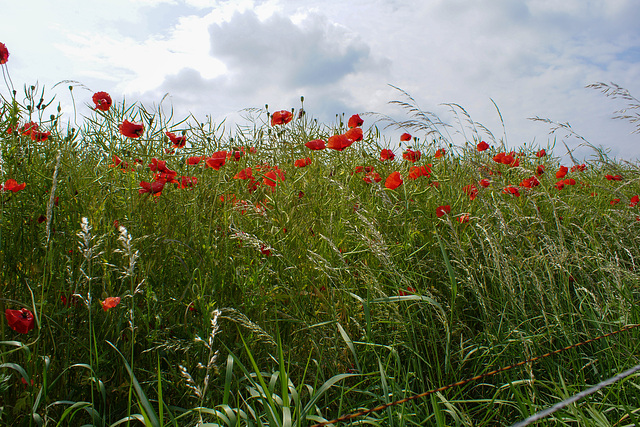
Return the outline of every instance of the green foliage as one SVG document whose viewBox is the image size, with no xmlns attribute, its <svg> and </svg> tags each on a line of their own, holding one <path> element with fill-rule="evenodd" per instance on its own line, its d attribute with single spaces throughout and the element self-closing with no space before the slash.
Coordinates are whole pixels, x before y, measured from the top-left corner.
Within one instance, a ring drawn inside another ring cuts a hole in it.
<svg viewBox="0 0 640 427">
<path fill-rule="evenodd" d="M 22 336 L 3 319 L 1 335 L 0 421 L 17 425 L 80 423 L 99 425 L 307 425 L 409 397 L 639 322 L 639 166 L 609 159 L 599 150 L 592 160 L 556 179 L 561 159 L 550 154 L 537 158 L 538 146 L 511 150 L 457 105 L 458 132 L 408 99 L 397 104 L 408 109 L 410 120 L 392 124 L 417 134 L 408 144 L 423 154 L 415 163 L 400 159 L 380 161 L 380 150 L 392 146 L 373 125 L 345 151 L 310 151 L 304 143 L 348 131 L 343 115 L 333 125 L 323 125 L 306 114 L 296 114 L 290 124 L 270 126 L 268 111 L 248 111 L 248 124 L 232 130 L 190 117 L 174 124 L 172 116 L 137 105 L 114 104 L 108 111 L 94 110 L 79 126 L 63 128 L 60 112 L 47 117 L 34 99 L 43 96 L 39 88 L 27 88 L 23 100 L 3 98 L 0 108 L 0 184 L 12 179 L 27 185 L 20 191 L 0 191 L 0 284 L 3 290 L 2 309 L 30 308 L 36 318 L 34 329 Z M 639 331 L 632 330 L 525 366 L 363 417 L 371 425 L 507 425 L 637 363 Z M 636 376 L 553 416 L 560 423 L 628 425 L 638 418 L 639 395 Z M 226 163 L 217 169 L 187 162 L 193 156 L 209 158 L 224 149 Z M 160 195 L 143 191 L 162 171 L 161 160 L 177 182 L 167 177 Z M 124 119 L 145 125 L 139 138 L 128 138 L 118 130 Z M 50 134 L 46 140 L 33 139 L 23 126 L 31 121 Z M 397 170 L 405 182 L 393 191 L 385 187 L 385 178 Z M 186 136 L 186 147 L 173 148 L 166 131 Z M 517 164 L 493 160 L 500 152 L 518 159 Z M 482 138 L 493 144 L 486 152 L 475 149 Z M 415 177 L 415 166 L 429 167 L 427 176 Z M 120 297 L 116 306 L 102 308 L 108 297 Z M 310 157 L 311 164 L 295 168 L 294 161 Z M 249 167 L 257 185 L 241 176 Z M 378 172 L 382 182 L 364 181 Z M 534 175 L 540 185 L 524 185 Z M 268 185 L 270 171 L 278 184 Z M 504 190 L 517 187 L 518 197 Z"/>
</svg>

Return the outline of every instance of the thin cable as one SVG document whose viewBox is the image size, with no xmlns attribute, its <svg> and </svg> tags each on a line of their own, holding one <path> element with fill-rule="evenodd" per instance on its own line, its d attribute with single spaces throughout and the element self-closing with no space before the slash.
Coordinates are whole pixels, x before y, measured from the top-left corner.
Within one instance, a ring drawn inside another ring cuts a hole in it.
<svg viewBox="0 0 640 427">
<path fill-rule="evenodd" d="M 569 398 L 533 415 L 522 421 L 512 425 L 511 427 L 523 427 L 540 420 L 553 413 L 587 396 L 632 374 L 640 370 L 640 364 L 639 364 L 615 376 L 601 382 L 592 387 L 574 395 Z"/>
</svg>

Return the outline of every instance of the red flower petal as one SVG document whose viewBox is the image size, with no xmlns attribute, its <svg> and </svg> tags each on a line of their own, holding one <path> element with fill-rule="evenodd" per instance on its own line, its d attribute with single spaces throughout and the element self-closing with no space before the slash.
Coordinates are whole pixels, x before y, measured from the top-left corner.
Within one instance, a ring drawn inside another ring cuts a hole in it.
<svg viewBox="0 0 640 427">
<path fill-rule="evenodd" d="M 134 123 L 127 121 L 129 120 L 124 120 L 122 124 L 118 127 L 121 134 L 127 137 L 133 138 L 137 138 L 143 135 L 144 131 L 144 127 L 143 124 Z"/>
<path fill-rule="evenodd" d="M 309 141 L 304 145 L 308 148 L 312 150 L 322 150 L 326 148 L 325 141 L 321 139 L 317 139 L 315 140 Z"/>
<path fill-rule="evenodd" d="M 102 111 L 106 111 L 110 108 L 112 104 L 112 100 L 109 94 L 105 92 L 97 92 L 93 95 L 92 99 L 95 105 L 95 108 Z"/>
<path fill-rule="evenodd" d="M 385 181 L 385 187 L 389 189 L 395 189 L 399 187 L 403 182 L 402 178 L 399 172 L 395 171 L 389 175 Z"/>
<path fill-rule="evenodd" d="M 292 120 L 293 116 L 292 111 L 282 110 L 281 111 L 277 111 L 272 114 L 271 119 L 271 126 L 279 125 L 283 125 L 288 123 Z"/>
<path fill-rule="evenodd" d="M 364 122 L 357 113 L 356 115 L 352 115 L 348 121 L 348 127 L 351 128 L 357 127 L 361 126 Z"/>
<path fill-rule="evenodd" d="M 23 308 L 19 310 L 6 309 L 5 314 L 9 327 L 15 331 L 19 333 L 26 334 L 35 327 L 35 319 L 33 314 L 29 309 Z"/>
</svg>

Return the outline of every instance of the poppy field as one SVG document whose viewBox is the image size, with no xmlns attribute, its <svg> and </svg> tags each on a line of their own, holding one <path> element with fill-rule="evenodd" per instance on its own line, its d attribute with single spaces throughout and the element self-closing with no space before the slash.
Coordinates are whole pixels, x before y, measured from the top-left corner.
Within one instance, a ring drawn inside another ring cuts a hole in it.
<svg viewBox="0 0 640 427">
<path fill-rule="evenodd" d="M 74 100 L 92 107 L 77 123 L 62 113 L 55 99 L 36 84 L 16 91 L 9 77 L 10 51 L 0 42 L 0 62 L 8 89 L 0 91 L 0 309 L 0 425 L 309 426 L 451 384 L 640 323 L 640 169 L 636 163 L 612 159 L 584 139 L 593 156 L 578 161 L 550 136 L 548 145 L 511 147 L 455 104 L 449 105 L 459 121 L 447 125 L 419 107 L 406 92 L 394 103 L 408 119 L 400 122 L 379 115 L 351 112 L 336 116 L 335 123 L 320 123 L 301 105 L 246 110 L 246 122 L 232 128 L 191 117 L 176 119 L 162 110 L 113 100 L 107 91 L 76 91 Z M 640 330 L 632 329 L 521 366 L 363 416 L 340 425 L 421 426 L 510 426 L 638 363 Z M 640 382 L 637 373 L 548 416 L 549 425 L 635 425 L 640 417 Z M 548 121 L 544 125 L 575 135 L 569 126 Z M 380 131 L 386 125 L 398 134 L 389 138 Z"/>
</svg>

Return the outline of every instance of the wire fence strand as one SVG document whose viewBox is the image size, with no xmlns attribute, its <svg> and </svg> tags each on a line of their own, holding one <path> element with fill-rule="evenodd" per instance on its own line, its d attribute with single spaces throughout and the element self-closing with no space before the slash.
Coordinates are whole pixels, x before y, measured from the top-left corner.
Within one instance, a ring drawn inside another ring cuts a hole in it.
<svg viewBox="0 0 640 427">
<path fill-rule="evenodd" d="M 310 427 L 320 427 L 347 421 L 366 415 L 384 410 L 392 406 L 399 405 L 414 400 L 429 396 L 429 395 L 467 384 L 526 364 L 531 363 L 556 354 L 575 348 L 624 332 L 637 328 L 640 324 L 629 325 L 618 330 L 555 350 L 542 355 L 536 356 L 505 367 L 504 367 L 457 382 L 398 400 L 369 409 L 341 416 L 332 420 L 319 423 L 313 425 Z"/>
</svg>

